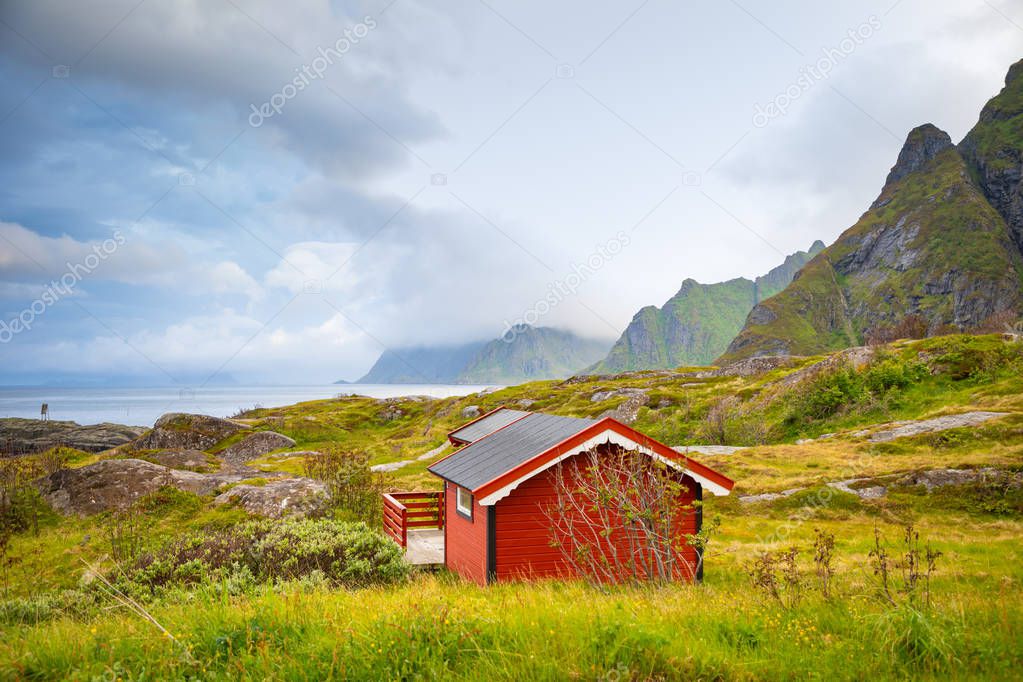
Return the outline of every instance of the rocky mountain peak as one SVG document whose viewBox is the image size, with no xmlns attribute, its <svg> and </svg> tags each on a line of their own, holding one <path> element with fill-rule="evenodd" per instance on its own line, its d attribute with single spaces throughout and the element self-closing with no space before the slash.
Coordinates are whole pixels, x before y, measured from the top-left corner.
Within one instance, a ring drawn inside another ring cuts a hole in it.
<svg viewBox="0 0 1023 682">
<path fill-rule="evenodd" d="M 1023 59 L 1010 67 L 1005 79 L 1005 85 L 1001 92 L 987 103 L 980 114 L 979 123 L 981 125 L 1003 120 L 1007 120 L 1023 113 Z"/>
<path fill-rule="evenodd" d="M 886 181 L 886 187 L 902 179 L 911 173 L 921 170 L 928 162 L 943 151 L 953 146 L 952 141 L 948 133 L 929 123 L 918 127 L 910 132 L 894 166 L 891 170 Z"/>
<path fill-rule="evenodd" d="M 1005 82 L 1006 87 L 1011 87 L 1015 85 L 1023 85 L 1023 59 L 1013 64 L 1008 71 Z"/>
</svg>

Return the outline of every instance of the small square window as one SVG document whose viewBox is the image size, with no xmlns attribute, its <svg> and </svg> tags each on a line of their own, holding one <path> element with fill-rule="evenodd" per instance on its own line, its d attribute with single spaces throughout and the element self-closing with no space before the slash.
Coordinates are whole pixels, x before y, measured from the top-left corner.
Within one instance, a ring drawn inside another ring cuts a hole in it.
<svg viewBox="0 0 1023 682">
<path fill-rule="evenodd" d="M 472 520 L 472 515 L 473 497 L 470 491 L 458 486 L 456 494 L 456 508 L 458 513 Z"/>
</svg>

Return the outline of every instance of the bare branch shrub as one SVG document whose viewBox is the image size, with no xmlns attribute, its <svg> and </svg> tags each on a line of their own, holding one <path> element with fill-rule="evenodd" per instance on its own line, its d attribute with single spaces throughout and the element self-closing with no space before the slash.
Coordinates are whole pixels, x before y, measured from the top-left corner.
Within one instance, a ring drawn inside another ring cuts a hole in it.
<svg viewBox="0 0 1023 682">
<path fill-rule="evenodd" d="M 891 557 L 883 540 L 879 530 L 875 527 L 875 544 L 868 557 L 873 573 L 878 580 L 879 592 L 883 600 L 892 606 L 898 606 L 900 602 L 914 606 L 922 592 L 925 605 L 929 607 L 931 602 L 930 581 L 942 552 L 933 549 L 928 542 L 921 550 L 919 533 L 911 522 L 904 527 L 902 538 L 903 550 L 897 560 Z M 896 576 L 902 578 L 896 582 Z"/>
<path fill-rule="evenodd" d="M 125 509 L 112 512 L 104 525 L 104 534 L 110 546 L 111 555 L 115 562 L 128 562 L 133 560 L 141 554 L 143 547 L 143 519 L 135 504 Z"/>
<path fill-rule="evenodd" d="M 821 593 L 826 598 L 831 597 L 831 583 L 835 572 L 832 564 L 835 546 L 835 539 L 834 534 L 815 528 L 814 553 L 814 559 L 815 569 L 819 582 Z"/>
<path fill-rule="evenodd" d="M 792 608 L 798 604 L 802 595 L 802 584 L 799 574 L 796 559 L 799 551 L 795 546 L 785 551 L 776 553 L 770 552 L 762 553 L 746 567 L 753 587 L 767 594 L 785 608 Z"/>
<path fill-rule="evenodd" d="M 369 456 L 363 452 L 349 451 L 336 447 L 323 448 L 319 454 L 307 456 L 304 461 L 304 472 L 306 476 L 322 481 L 326 484 L 330 498 L 330 505 L 336 519 L 350 521 L 361 521 L 373 526 L 379 525 L 381 516 L 382 495 L 385 491 L 385 480 L 382 474 L 372 471 L 369 465 Z"/>
<path fill-rule="evenodd" d="M 697 435 L 703 443 L 717 445 L 757 445 L 766 443 L 769 436 L 769 428 L 763 416 L 754 406 L 746 404 L 736 397 L 729 396 L 712 405 L 698 428 Z"/>
<path fill-rule="evenodd" d="M 697 578 L 710 531 L 696 532 L 695 520 L 697 507 L 692 500 L 690 488 L 678 473 L 668 465 L 639 452 L 626 450 L 610 443 L 564 461 L 553 469 L 555 500 L 543 510 L 551 525 L 552 545 L 558 548 L 568 567 L 595 584 L 618 584 L 642 580 L 660 582 Z"/>
</svg>

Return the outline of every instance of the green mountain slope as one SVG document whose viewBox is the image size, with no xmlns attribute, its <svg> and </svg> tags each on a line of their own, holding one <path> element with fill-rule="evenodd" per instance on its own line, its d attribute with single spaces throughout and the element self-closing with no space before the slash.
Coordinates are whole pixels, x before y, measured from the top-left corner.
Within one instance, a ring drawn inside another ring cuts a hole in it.
<svg viewBox="0 0 1023 682">
<path fill-rule="evenodd" d="M 356 383 L 365 384 L 514 384 L 535 380 L 567 378 L 605 355 L 609 342 L 586 339 L 570 332 L 550 328 L 519 325 L 500 338 L 487 342 L 483 341 L 454 346 L 410 347 L 385 351 L 369 371 Z"/>
<path fill-rule="evenodd" d="M 590 365 L 608 351 L 608 342 L 582 338 L 570 332 L 551 328 L 517 325 L 503 337 L 489 342 L 473 356 L 457 378 L 460 383 L 498 384 L 512 384 L 544 379 L 566 378 Z"/>
<path fill-rule="evenodd" d="M 586 371 L 595 374 L 608 374 L 647 369 L 663 369 L 689 365 L 708 365 L 725 350 L 730 342 L 741 329 L 750 310 L 760 301 L 781 291 L 811 258 L 826 247 L 819 240 L 807 252 L 801 251 L 787 257 L 783 263 L 755 281 L 744 278 L 706 285 L 687 278 L 680 289 L 661 309 L 650 305 L 640 310 L 605 359 Z"/>
<path fill-rule="evenodd" d="M 1005 90 L 986 107 L 979 123 L 958 148 L 945 133 L 930 124 L 912 130 L 879 198 L 854 226 L 808 264 L 786 290 L 755 307 L 742 330 L 718 362 L 727 362 L 751 356 L 781 354 L 811 354 L 861 344 L 874 331 L 894 327 L 911 315 L 920 317 L 930 333 L 976 329 L 992 318 L 1019 316 L 1023 308 L 1023 200 L 1020 189 L 1023 146 L 1023 68 L 1017 65 L 1010 71 Z"/>
</svg>

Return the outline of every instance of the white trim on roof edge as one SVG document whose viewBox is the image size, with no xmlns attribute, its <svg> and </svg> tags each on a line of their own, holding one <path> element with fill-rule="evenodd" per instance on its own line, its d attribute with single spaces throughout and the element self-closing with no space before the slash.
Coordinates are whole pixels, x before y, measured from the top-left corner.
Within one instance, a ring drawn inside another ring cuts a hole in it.
<svg viewBox="0 0 1023 682">
<path fill-rule="evenodd" d="M 519 485 L 568 458 L 588 451 L 599 445 L 609 442 L 630 450 L 637 450 L 662 462 L 690 476 L 702 485 L 705 490 L 717 496 L 728 496 L 730 490 L 692 471 L 680 462 L 668 459 L 656 453 L 652 450 L 610 429 L 606 429 L 575 448 L 565 453 L 478 501 L 481 506 L 491 506 L 510 494 Z"/>
</svg>

